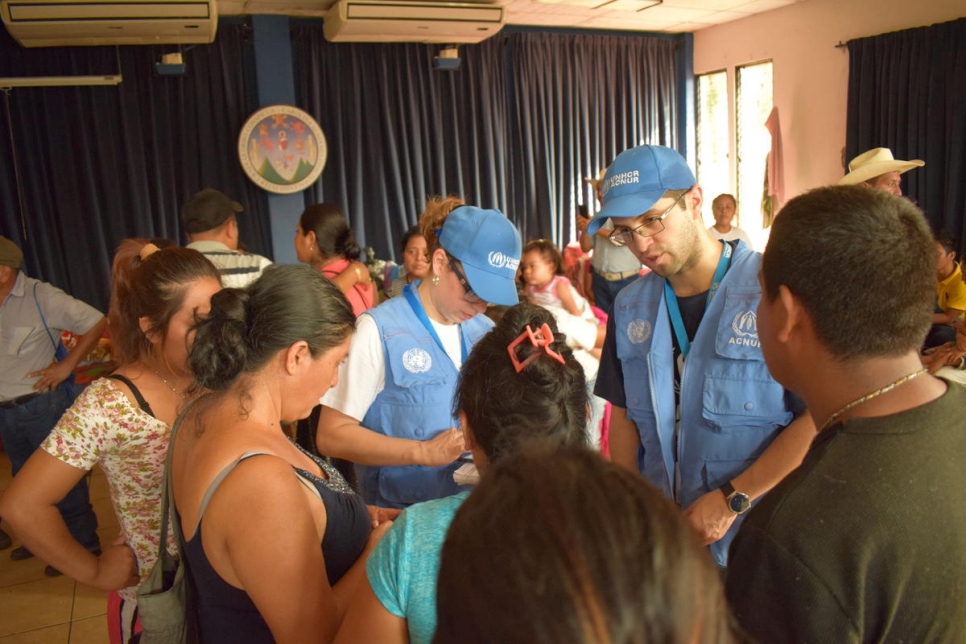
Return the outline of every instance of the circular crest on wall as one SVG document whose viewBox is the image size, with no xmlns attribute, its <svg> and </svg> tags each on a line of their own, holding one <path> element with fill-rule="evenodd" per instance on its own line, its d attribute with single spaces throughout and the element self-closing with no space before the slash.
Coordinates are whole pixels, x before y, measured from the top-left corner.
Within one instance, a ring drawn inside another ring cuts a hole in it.
<svg viewBox="0 0 966 644">
<path fill-rule="evenodd" d="M 252 114 L 242 128 L 238 142 L 238 154 L 242 167 L 251 181 L 267 191 L 280 194 L 288 194 L 304 190 L 317 180 L 323 169 L 327 158 L 327 146 L 323 132 L 315 120 L 307 113 L 295 107 L 284 105 L 273 105 L 261 109 Z"/>
</svg>

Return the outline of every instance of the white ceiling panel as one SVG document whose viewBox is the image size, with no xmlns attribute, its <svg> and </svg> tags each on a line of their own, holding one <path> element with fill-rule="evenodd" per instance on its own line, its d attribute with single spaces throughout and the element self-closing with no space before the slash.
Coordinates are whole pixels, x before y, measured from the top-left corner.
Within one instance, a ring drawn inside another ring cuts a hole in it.
<svg viewBox="0 0 966 644">
<path fill-rule="evenodd" d="M 458 0 L 464 2 L 506 6 L 507 24 L 516 25 L 678 33 L 695 31 L 712 24 L 724 23 L 807 0 L 665 0 L 660 4 L 645 9 L 654 0 L 515 0 Z M 240 15 L 273 14 L 322 17 L 336 0 L 217 0 L 220 15 Z M 441 0 L 422 0 L 429 4 Z"/>
</svg>

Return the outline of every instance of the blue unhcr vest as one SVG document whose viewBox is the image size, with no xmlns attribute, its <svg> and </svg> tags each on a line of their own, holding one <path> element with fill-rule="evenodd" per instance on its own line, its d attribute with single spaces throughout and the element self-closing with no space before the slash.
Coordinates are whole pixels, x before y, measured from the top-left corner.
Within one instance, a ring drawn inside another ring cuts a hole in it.
<svg viewBox="0 0 966 644">
<path fill-rule="evenodd" d="M 459 372 L 451 360 L 423 326 L 404 296 L 390 300 L 367 312 L 376 322 L 384 348 L 386 372 L 384 389 L 380 392 L 362 420 L 362 426 L 388 436 L 424 441 L 458 424 L 451 412 Z M 440 467 L 414 466 L 355 466 L 365 502 L 385 507 L 403 508 L 414 503 L 448 496 L 459 492 L 461 488 L 453 480 L 453 473 L 460 464 L 455 463 Z M 468 353 L 474 344 L 493 327 L 493 322 L 484 315 L 478 315 L 460 325 L 461 338 Z"/>
<path fill-rule="evenodd" d="M 731 265 L 697 329 L 681 380 L 680 434 L 676 437 L 672 331 L 664 295 L 665 280 L 653 274 L 638 280 L 620 292 L 614 306 L 617 354 L 623 371 L 628 418 L 637 426 L 641 442 L 638 454 L 638 467 L 646 479 L 684 508 L 709 491 L 715 490 L 747 469 L 795 416 L 786 404 L 784 388 L 772 378 L 764 362 L 758 340 L 756 314 L 761 293 L 757 278 L 761 257 L 739 241 L 734 252 Z M 718 565 L 726 565 L 728 547 L 744 516 L 739 516 L 725 537 L 710 547 Z"/>
</svg>

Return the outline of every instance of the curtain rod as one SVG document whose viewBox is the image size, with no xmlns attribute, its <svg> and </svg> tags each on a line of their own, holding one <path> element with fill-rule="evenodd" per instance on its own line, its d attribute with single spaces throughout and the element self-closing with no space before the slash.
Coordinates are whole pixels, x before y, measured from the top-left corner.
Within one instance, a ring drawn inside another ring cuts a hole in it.
<svg viewBox="0 0 966 644">
<path fill-rule="evenodd" d="M 847 42 L 840 41 L 833 47 L 838 48 L 845 48 L 849 45 L 848 44 Z"/>
</svg>

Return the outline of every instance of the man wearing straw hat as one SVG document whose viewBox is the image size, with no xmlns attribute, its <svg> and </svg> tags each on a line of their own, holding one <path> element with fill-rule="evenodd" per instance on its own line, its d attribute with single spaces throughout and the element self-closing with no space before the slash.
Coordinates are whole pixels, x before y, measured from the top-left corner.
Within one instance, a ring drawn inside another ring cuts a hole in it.
<svg viewBox="0 0 966 644">
<path fill-rule="evenodd" d="M 850 185 L 863 184 L 898 196 L 902 196 L 900 175 L 914 168 L 924 166 L 924 162 L 920 160 L 912 160 L 908 161 L 894 159 L 892 151 L 887 148 L 874 148 L 855 157 L 848 165 L 849 173 L 839 180 L 838 185 Z"/>
</svg>

